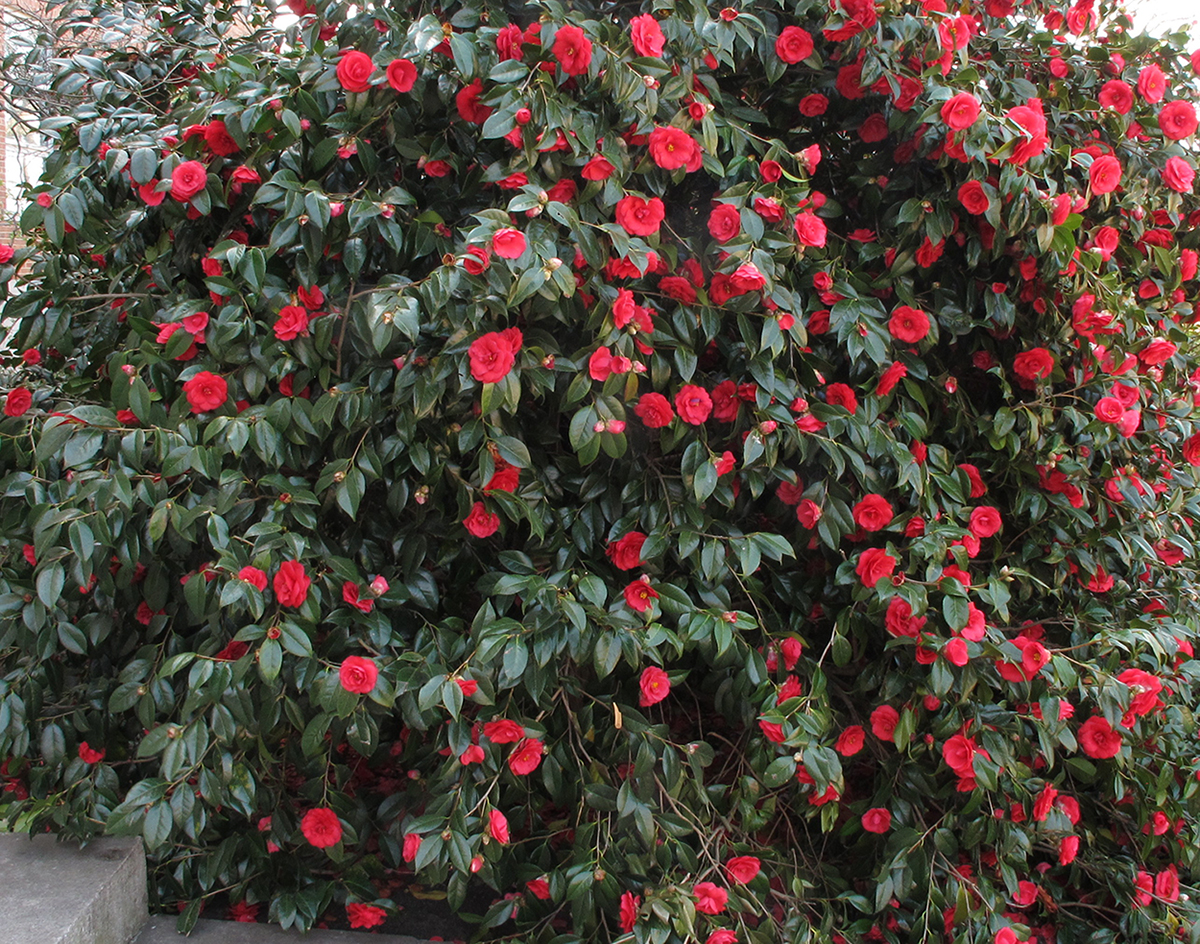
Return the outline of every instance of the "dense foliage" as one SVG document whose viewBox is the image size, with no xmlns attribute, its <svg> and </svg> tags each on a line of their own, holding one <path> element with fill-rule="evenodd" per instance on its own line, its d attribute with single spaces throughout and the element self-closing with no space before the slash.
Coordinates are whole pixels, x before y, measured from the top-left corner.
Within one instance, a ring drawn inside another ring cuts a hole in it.
<svg viewBox="0 0 1200 944">
<path fill-rule="evenodd" d="M 212 896 L 267 903 L 272 920 L 308 927 L 335 903 L 362 927 L 382 920 L 395 879 L 410 871 L 461 907 L 484 889 L 483 934 L 528 940 L 1096 942 L 1200 937 L 1186 891 L 1197 866 L 1196 595 L 1200 379 L 1186 329 L 1196 317 L 1200 206 L 1193 192 L 1196 74 L 1183 37 L 1146 37 L 1111 5 L 790 0 L 710 9 L 691 0 L 626 3 L 289 4 L 293 11 L 186 1 L 64 9 L 62 29 L 91 50 L 59 61 L 55 91 L 82 104 L 42 125 L 56 147 L 20 221 L 27 244 L 1 253 L 15 379 L 0 427 L 0 811 L 23 829 L 142 835 L 152 853 L 157 900 L 188 926 Z"/>
</svg>

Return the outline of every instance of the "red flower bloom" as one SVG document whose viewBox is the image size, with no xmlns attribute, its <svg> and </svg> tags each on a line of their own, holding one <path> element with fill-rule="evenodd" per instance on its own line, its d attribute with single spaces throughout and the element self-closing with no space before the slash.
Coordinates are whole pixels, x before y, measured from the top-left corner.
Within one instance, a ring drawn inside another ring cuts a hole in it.
<svg viewBox="0 0 1200 944">
<path fill-rule="evenodd" d="M 879 548 L 869 548 L 863 551 L 856 566 L 856 572 L 864 586 L 874 587 L 879 580 L 886 577 L 891 578 L 898 560 Z"/>
<path fill-rule="evenodd" d="M 701 425 L 708 419 L 712 409 L 712 401 L 707 391 L 700 386 L 689 384 L 682 387 L 675 397 L 675 407 L 680 418 L 686 423 L 693 425 Z"/>
<path fill-rule="evenodd" d="M 889 742 L 893 740 L 895 729 L 899 722 L 899 712 L 894 708 L 888 705 L 881 705 L 872 712 L 870 719 L 872 733 L 881 740 Z"/>
<path fill-rule="evenodd" d="M 654 600 L 659 598 L 659 594 L 652 588 L 647 580 L 639 579 L 630 583 L 624 590 L 626 604 L 639 613 L 644 613 L 650 610 Z"/>
<path fill-rule="evenodd" d="M 566 75 L 582 75 L 588 72 L 592 56 L 592 44 L 580 27 L 567 25 L 559 28 L 556 34 L 552 49 L 553 54 Z"/>
<path fill-rule="evenodd" d="M 1166 160 L 1162 176 L 1165 185 L 1176 192 L 1185 193 L 1191 192 L 1195 177 L 1195 169 L 1184 159 L 1180 157 L 1171 157 Z"/>
<path fill-rule="evenodd" d="M 182 385 L 192 412 L 199 414 L 214 411 L 224 404 L 228 397 L 228 389 L 226 381 L 218 375 L 203 370 L 191 378 Z"/>
<path fill-rule="evenodd" d="M 463 521 L 464 526 L 473 537 L 486 538 L 496 533 L 499 528 L 500 520 L 498 515 L 488 512 L 482 501 L 476 501 L 467 517 Z"/>
<path fill-rule="evenodd" d="M 203 164 L 198 161 L 189 161 L 179 164 L 172 173 L 172 183 L 170 191 L 172 198 L 180 202 L 186 202 L 207 187 L 207 170 Z"/>
<path fill-rule="evenodd" d="M 921 310 L 905 305 L 901 305 L 894 310 L 888 324 L 889 330 L 894 337 L 906 343 L 917 343 L 926 337 L 930 331 L 931 323 L 927 314 Z"/>
<path fill-rule="evenodd" d="M 641 395 L 634 411 L 648 428 L 660 428 L 670 425 L 674 418 L 674 413 L 670 403 L 664 395 L 654 392 Z M 1200 448 L 1197 455 L 1200 456 Z"/>
<path fill-rule="evenodd" d="M 91 748 L 88 741 L 80 742 L 78 749 L 78 757 L 86 764 L 93 764 L 98 763 L 104 759 L 106 752 L 104 749 L 98 750 Z"/>
<path fill-rule="evenodd" d="M 657 666 L 649 666 L 642 671 L 639 683 L 640 693 L 639 704 L 642 708 L 653 705 L 663 700 L 669 695 L 671 684 L 667 673 Z"/>
<path fill-rule="evenodd" d="M 260 592 L 266 589 L 268 582 L 267 575 L 261 569 L 251 566 L 247 566 L 240 569 L 237 575 L 239 579 L 256 587 Z"/>
<path fill-rule="evenodd" d="M 299 336 L 308 336 L 309 330 L 310 316 L 304 307 L 293 305 L 288 305 L 281 309 L 274 327 L 275 337 L 280 340 L 291 340 Z"/>
<path fill-rule="evenodd" d="M 641 904 L 641 898 L 627 891 L 621 895 L 620 902 L 619 920 L 622 931 L 627 934 L 632 932 L 636 925 Z"/>
<path fill-rule="evenodd" d="M 808 58 L 814 50 L 814 45 L 812 37 L 808 32 L 797 26 L 787 26 L 782 30 L 775 43 L 775 51 L 781 60 L 790 64 L 796 64 Z"/>
<path fill-rule="evenodd" d="M 387 66 L 386 73 L 387 82 L 393 90 L 399 93 L 407 93 L 413 88 L 418 74 L 415 66 L 409 59 L 400 58 L 394 60 Z"/>
<path fill-rule="evenodd" d="M 953 96 L 942 106 L 941 115 L 943 122 L 954 131 L 960 131 L 970 127 L 977 119 L 980 113 L 980 102 L 971 94 L 964 91 Z"/>
<path fill-rule="evenodd" d="M 693 138 L 681 129 L 673 126 L 658 126 L 649 135 L 649 152 L 656 165 L 664 169 L 672 170 L 684 167 L 691 171 L 699 168 L 701 159 L 700 148 Z"/>
<path fill-rule="evenodd" d="M 1050 376 L 1055 366 L 1055 360 L 1052 354 L 1045 348 L 1035 348 L 1018 354 L 1014 359 L 1013 369 L 1017 376 L 1031 383 Z"/>
<path fill-rule="evenodd" d="M 373 61 L 368 54 L 355 50 L 349 50 L 344 52 L 336 68 L 336 74 L 339 82 L 345 91 L 353 93 L 360 93 L 368 91 L 370 87 L 370 80 L 375 68 Z"/>
<path fill-rule="evenodd" d="M 375 688 L 378 676 L 378 667 L 373 660 L 358 656 L 348 656 L 342 663 L 339 669 L 339 681 L 342 688 L 348 692 L 356 694 L 368 694 Z"/>
<path fill-rule="evenodd" d="M 508 821 L 504 814 L 500 810 L 493 809 L 489 811 L 488 822 L 488 829 L 490 837 L 502 845 L 507 845 L 510 841 L 510 833 Z"/>
<path fill-rule="evenodd" d="M 514 228 L 502 228 L 495 233 L 492 238 L 492 250 L 497 256 L 507 259 L 517 259 L 524 253 L 527 245 L 526 237 L 521 231 Z"/>
<path fill-rule="evenodd" d="M 827 230 L 823 221 L 810 211 L 805 211 L 795 216 L 794 227 L 797 238 L 802 246 L 824 247 L 826 242 Z"/>
<path fill-rule="evenodd" d="M 665 37 L 657 20 L 650 14 L 644 14 L 631 19 L 630 24 L 631 41 L 638 56 L 656 58 L 661 57 L 665 42 Z"/>
<path fill-rule="evenodd" d="M 1169 103 L 1162 108 L 1158 116 L 1159 126 L 1164 136 L 1172 140 L 1181 140 L 1191 136 L 1197 129 L 1198 121 L 1194 105 L 1189 101 L 1177 100 Z"/>
<path fill-rule="evenodd" d="M 306 813 L 301 821 L 301 830 L 307 841 L 317 848 L 327 848 L 337 844 L 342 839 L 343 829 L 337 814 L 331 809 L 327 808 L 314 808 Z"/>
<path fill-rule="evenodd" d="M 706 914 L 715 915 L 724 911 L 728 900 L 728 891 L 722 889 L 710 882 L 702 882 L 696 884 L 693 888 L 696 910 Z"/>
<path fill-rule="evenodd" d="M 990 537 L 999 532 L 1002 526 L 1002 519 L 999 511 L 993 506 L 981 506 L 973 509 L 970 517 L 969 530 L 976 537 L 982 540 Z"/>
<path fill-rule="evenodd" d="M 885 528 L 893 521 L 894 513 L 893 507 L 887 500 L 878 494 L 868 494 L 854 506 L 853 513 L 854 522 L 867 531 L 874 532 Z"/>
<path fill-rule="evenodd" d="M 530 774 L 539 766 L 544 750 L 544 744 L 539 740 L 528 738 L 518 744 L 508 759 L 508 766 L 515 775 L 522 776 Z"/>
<path fill-rule="evenodd" d="M 890 829 L 891 821 L 891 812 L 885 808 L 872 808 L 862 815 L 861 822 L 862 826 L 865 831 L 877 834 L 884 834 Z"/>
<path fill-rule="evenodd" d="M 489 332 L 476 339 L 470 346 L 468 352 L 471 374 L 476 381 L 483 383 L 495 383 L 504 378 L 511 370 L 524 339 L 518 329 L 507 329 L 501 332 Z"/>
<path fill-rule="evenodd" d="M 640 532 L 633 531 L 628 533 L 619 539 L 610 543 L 607 548 L 606 554 L 615 567 L 622 570 L 629 570 L 637 567 L 641 562 L 641 551 L 646 539 L 646 535 Z"/>
<path fill-rule="evenodd" d="M 1123 116 L 1129 112 L 1133 104 L 1133 91 L 1127 83 L 1118 79 L 1113 79 L 1103 85 L 1098 96 L 1098 103 L 1105 108 L 1111 108 Z"/>
<path fill-rule="evenodd" d="M 761 867 L 761 863 L 759 859 L 753 856 L 738 856 L 728 860 L 725 865 L 725 872 L 730 881 L 736 884 L 747 884 L 759 874 Z"/>
<path fill-rule="evenodd" d="M 662 200 L 656 196 L 648 199 L 629 194 L 617 203 L 615 214 L 616 222 L 632 235 L 647 236 L 657 233 L 665 216 L 665 207 Z"/>
<path fill-rule="evenodd" d="M 843 730 L 835 742 L 835 750 L 843 756 L 848 757 L 857 754 L 865 744 L 865 736 L 863 728 L 858 725 L 852 725 Z"/>
<path fill-rule="evenodd" d="M 311 582 L 302 563 L 295 560 L 290 560 L 282 563 L 273 580 L 273 588 L 278 602 L 281 606 L 292 607 L 299 607 L 306 601 Z"/>
<path fill-rule="evenodd" d="M 6 398 L 4 410 L 5 415 L 11 417 L 18 417 L 24 415 L 32 405 L 32 393 L 25 387 L 16 387 L 10 391 Z"/>
<path fill-rule="evenodd" d="M 1089 182 L 1092 192 L 1098 194 L 1104 194 L 1114 192 L 1120 184 L 1122 175 L 1122 168 L 1120 162 L 1114 157 L 1110 155 L 1104 155 L 1095 159 L 1089 169 Z"/>
<path fill-rule="evenodd" d="M 476 79 L 456 93 L 456 107 L 461 118 L 470 123 L 482 125 L 493 112 L 491 107 L 478 100 L 483 91 L 481 79 Z"/>
<path fill-rule="evenodd" d="M 976 215 L 981 215 L 987 212 L 990 202 L 981 182 L 973 179 L 963 184 L 958 191 L 958 199 L 969 214 Z"/>
<path fill-rule="evenodd" d="M 1083 751 L 1090 757 L 1097 759 L 1114 758 L 1120 751 L 1123 743 L 1121 735 L 1115 731 L 1102 715 L 1094 715 L 1084 722 L 1079 731 L 1078 740 Z"/>
<path fill-rule="evenodd" d="M 485 722 L 483 729 L 484 736 L 495 744 L 516 743 L 525 738 L 525 731 L 523 727 L 515 722 L 507 719 L 500 719 L 495 721 Z"/>
<path fill-rule="evenodd" d="M 368 904 L 355 902 L 346 904 L 347 916 L 351 929 L 367 929 L 379 926 L 385 922 L 387 915 L 385 909 Z"/>
<path fill-rule="evenodd" d="M 713 238 L 718 242 L 723 244 L 735 238 L 741 231 L 741 219 L 739 210 L 731 204 L 720 204 L 711 211 L 708 221 L 708 229 Z"/>
</svg>

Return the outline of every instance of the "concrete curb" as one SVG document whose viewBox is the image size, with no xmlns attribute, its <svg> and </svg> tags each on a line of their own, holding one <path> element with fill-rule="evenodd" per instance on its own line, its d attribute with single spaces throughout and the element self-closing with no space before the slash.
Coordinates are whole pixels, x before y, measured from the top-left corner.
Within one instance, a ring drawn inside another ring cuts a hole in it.
<svg viewBox="0 0 1200 944">
<path fill-rule="evenodd" d="M 175 932 L 175 919 L 167 916 L 153 916 L 134 944 L 181 944 L 199 941 L 205 944 L 306 944 L 429 944 L 407 936 L 385 935 L 355 931 L 339 931 L 319 930 L 303 935 L 294 930 L 285 931 L 272 925 L 211 920 L 199 920 L 190 937 L 184 938 Z"/>
<path fill-rule="evenodd" d="M 61 843 L 52 835 L 0 834 L 0 944 L 129 944 L 146 922 L 148 905 L 145 857 L 140 839 L 100 838 L 81 849 L 72 842 Z"/>
</svg>

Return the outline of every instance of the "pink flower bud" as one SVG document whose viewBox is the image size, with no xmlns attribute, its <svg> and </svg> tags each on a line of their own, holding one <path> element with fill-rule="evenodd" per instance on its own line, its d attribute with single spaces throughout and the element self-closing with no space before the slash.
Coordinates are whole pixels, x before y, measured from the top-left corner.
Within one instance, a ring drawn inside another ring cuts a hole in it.
<svg viewBox="0 0 1200 944">
<path fill-rule="evenodd" d="M 385 594 L 389 590 L 389 585 L 385 578 L 381 576 L 376 576 L 371 582 L 370 586 L 372 591 L 378 596 Z"/>
<path fill-rule="evenodd" d="M 614 434 L 618 434 L 623 433 L 626 427 L 626 423 L 621 420 L 614 419 L 607 422 L 607 431 Z"/>
</svg>

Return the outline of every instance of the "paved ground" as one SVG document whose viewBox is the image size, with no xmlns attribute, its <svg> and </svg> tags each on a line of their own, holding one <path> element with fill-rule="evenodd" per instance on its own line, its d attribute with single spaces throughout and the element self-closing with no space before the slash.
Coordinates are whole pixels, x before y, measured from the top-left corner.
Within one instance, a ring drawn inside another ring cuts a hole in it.
<svg viewBox="0 0 1200 944">
<path fill-rule="evenodd" d="M 75 843 L 60 843 L 51 835 L 0 834 L 0 944 L 128 944 L 148 915 L 145 860 L 140 840 L 102 838 L 81 849 Z"/>
</svg>

